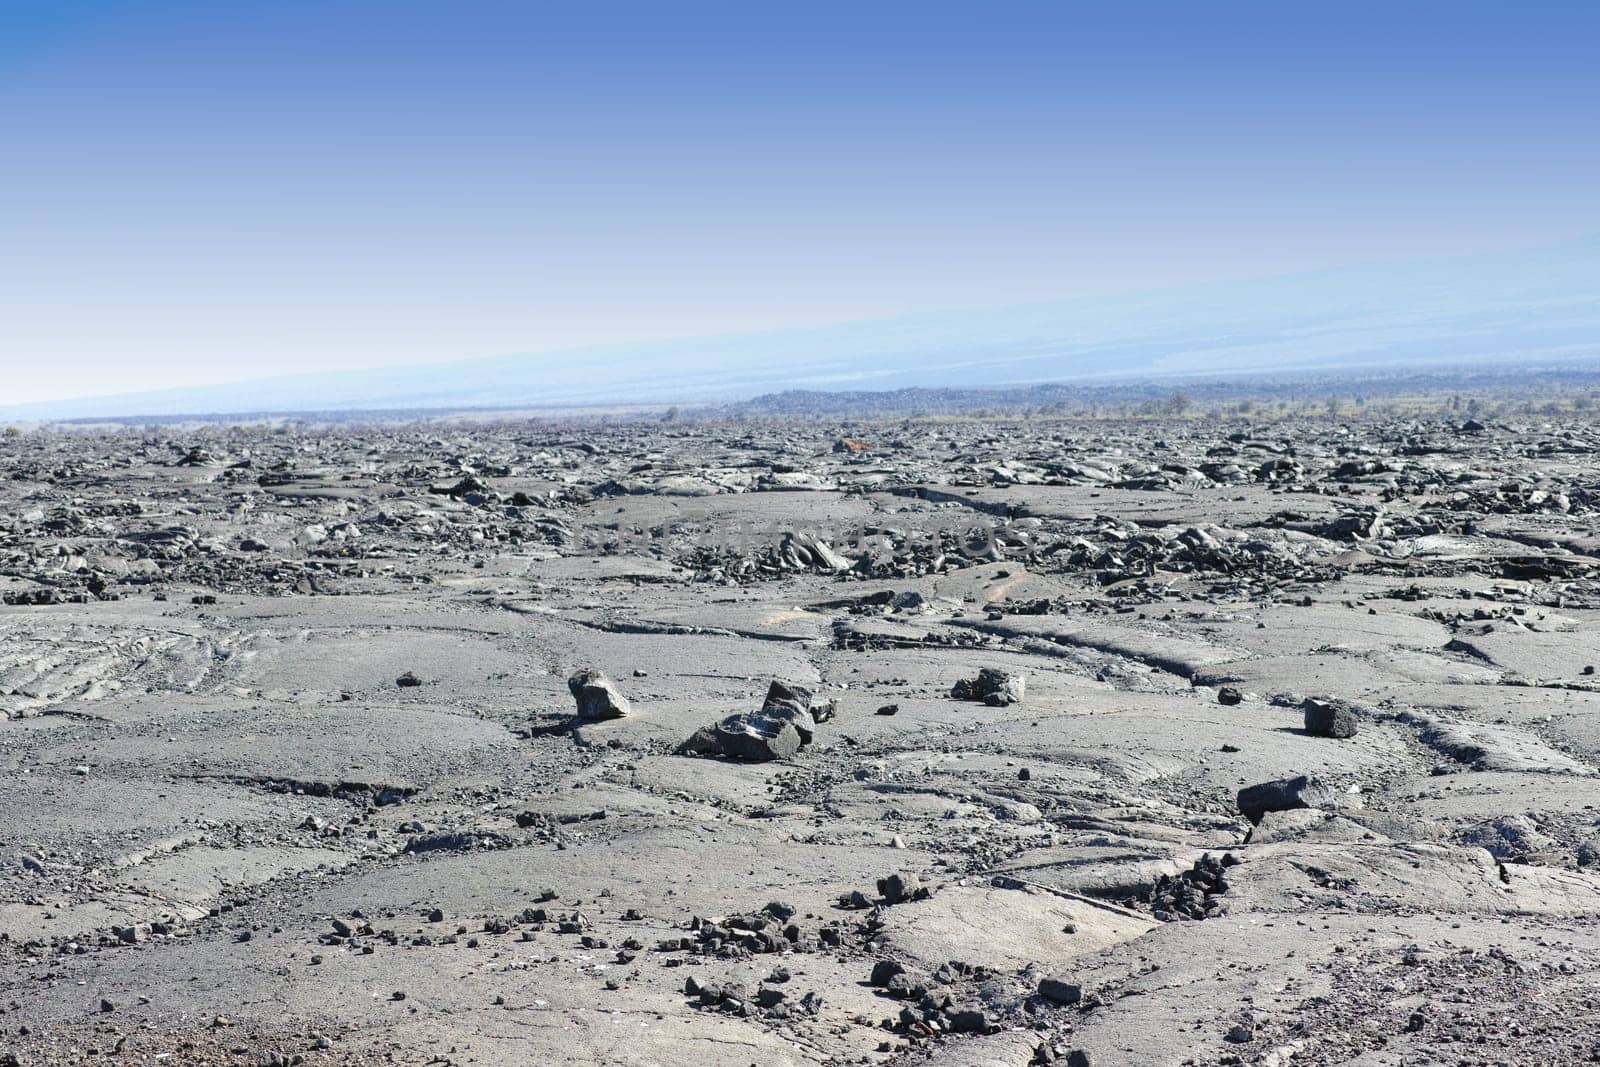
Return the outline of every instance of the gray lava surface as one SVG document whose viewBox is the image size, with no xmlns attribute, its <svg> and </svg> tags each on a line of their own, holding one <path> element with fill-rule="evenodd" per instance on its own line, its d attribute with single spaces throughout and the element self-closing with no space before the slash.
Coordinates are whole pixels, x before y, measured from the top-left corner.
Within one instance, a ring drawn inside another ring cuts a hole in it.
<svg viewBox="0 0 1600 1067">
<path fill-rule="evenodd" d="M 0 1064 L 821 1065 L 1559 1064 L 1600 1061 L 1600 435 L 1590 425 L 1377 417 L 1315 420 L 829 421 L 35 431 L 0 445 Z"/>
</svg>

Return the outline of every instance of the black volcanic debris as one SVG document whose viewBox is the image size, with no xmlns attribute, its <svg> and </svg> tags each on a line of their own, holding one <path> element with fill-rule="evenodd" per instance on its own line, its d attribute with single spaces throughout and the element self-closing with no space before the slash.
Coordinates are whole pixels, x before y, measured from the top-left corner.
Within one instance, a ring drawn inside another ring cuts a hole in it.
<svg viewBox="0 0 1600 1067">
<path fill-rule="evenodd" d="M 1203 384 L 1184 403 L 1159 395 L 1139 418 L 824 416 L 586 422 L 474 421 L 25 429 L 0 442 L 0 1065 L 514 1063 L 1011 1064 L 1583 1063 L 1600 1054 L 1590 1022 L 1600 1010 L 1600 811 L 1599 545 L 1589 527 L 1600 497 L 1600 434 L 1582 407 L 1523 418 L 1438 395 L 1411 410 L 1347 396 L 1313 418 L 1209 404 Z"/>
<path fill-rule="evenodd" d="M 1162 873 L 1149 892 L 1148 902 L 1155 918 L 1161 921 L 1192 920 L 1218 917 L 1226 913 L 1226 902 L 1222 899 L 1229 888 L 1225 870 L 1239 862 L 1231 853 L 1219 857 L 1207 852 L 1191 868 L 1174 877 Z"/>
<path fill-rule="evenodd" d="M 1002 707 L 1022 701 L 1026 690 L 1026 676 L 992 668 L 982 668 L 974 678 L 958 680 L 952 687 L 950 696 L 954 699 L 980 701 L 991 706 Z"/>
</svg>

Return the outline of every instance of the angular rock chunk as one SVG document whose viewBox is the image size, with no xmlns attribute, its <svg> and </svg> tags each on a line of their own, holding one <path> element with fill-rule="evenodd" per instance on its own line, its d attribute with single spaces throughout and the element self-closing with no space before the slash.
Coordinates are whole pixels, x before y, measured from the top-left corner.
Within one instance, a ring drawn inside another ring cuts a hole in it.
<svg viewBox="0 0 1600 1067">
<path fill-rule="evenodd" d="M 616 687 L 615 683 L 602 673 L 593 669 L 585 669 L 568 678 L 568 687 L 576 702 L 577 707 L 576 718 L 583 722 L 596 722 L 620 718 L 629 714 L 631 709 L 629 703 Z"/>
<path fill-rule="evenodd" d="M 952 698 L 963 700 L 980 700 L 991 706 L 1005 706 L 1023 701 L 1025 694 L 1026 676 L 993 668 L 982 668 L 974 679 L 962 679 L 956 682 L 951 691 Z"/>
<path fill-rule="evenodd" d="M 1037 993 L 1045 999 L 1057 1004 L 1070 1005 L 1078 1003 L 1082 998 L 1082 990 L 1080 985 L 1062 978 L 1047 976 L 1040 980 Z"/>
<path fill-rule="evenodd" d="M 775 711 L 731 716 L 714 727 L 722 752 L 734 758 L 756 760 L 791 760 L 807 742 L 807 736 L 801 733 L 794 716 L 784 713 L 783 708 Z"/>
<path fill-rule="evenodd" d="M 729 716 L 713 726 L 700 729 L 680 746 L 676 752 L 681 755 L 715 756 L 752 761 L 788 760 L 794 758 L 806 742 L 794 723 L 794 713 L 780 710 L 776 712 L 739 713 Z"/>
<path fill-rule="evenodd" d="M 750 761 L 789 760 L 813 739 L 815 726 L 832 718 L 836 709 L 834 701 L 819 701 L 808 687 L 775 679 L 770 686 L 761 711 L 734 714 L 714 725 L 698 731 L 676 749 L 679 755 L 717 756 Z"/>
<path fill-rule="evenodd" d="M 788 711 L 796 714 L 795 726 L 808 744 L 811 739 L 811 726 L 831 720 L 836 714 L 836 702 L 832 700 L 819 700 L 810 688 L 780 680 L 773 680 L 764 700 L 762 710 L 768 712 Z"/>
<path fill-rule="evenodd" d="M 1269 781 L 1240 790 L 1237 797 L 1238 811 L 1253 822 L 1258 821 L 1263 813 L 1301 808 L 1328 808 L 1336 805 L 1336 795 L 1332 788 L 1315 778 L 1303 775 L 1294 778 Z"/>
<path fill-rule="evenodd" d="M 1325 697 L 1308 697 L 1302 703 L 1305 731 L 1311 735 L 1332 738 L 1350 738 L 1358 733 L 1358 707 L 1349 701 Z"/>
</svg>

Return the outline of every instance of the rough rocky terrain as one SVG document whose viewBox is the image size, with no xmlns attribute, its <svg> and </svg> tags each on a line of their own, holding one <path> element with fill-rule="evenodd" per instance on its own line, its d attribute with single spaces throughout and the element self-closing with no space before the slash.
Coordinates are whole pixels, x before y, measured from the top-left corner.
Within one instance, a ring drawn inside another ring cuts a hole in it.
<svg viewBox="0 0 1600 1067">
<path fill-rule="evenodd" d="M 1600 1061 L 1600 536 L 1600 431 L 1590 423 L 1331 419 L 765 423 L 29 432 L 0 443 L 0 1064 L 884 1064 L 888 1065 L 1559 1064 Z"/>
</svg>

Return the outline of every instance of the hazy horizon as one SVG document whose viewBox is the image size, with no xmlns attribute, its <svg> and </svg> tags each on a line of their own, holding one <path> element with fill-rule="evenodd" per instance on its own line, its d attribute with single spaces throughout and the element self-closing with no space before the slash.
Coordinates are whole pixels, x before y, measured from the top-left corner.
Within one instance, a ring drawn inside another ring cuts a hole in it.
<svg viewBox="0 0 1600 1067">
<path fill-rule="evenodd" d="M 0 173 L 0 347 L 8 370 L 0 407 L 327 372 L 417 367 L 510 354 L 670 348 L 682 342 L 1103 298 L 1418 260 L 1519 254 L 1600 233 L 1600 88 L 1587 56 L 1600 13 L 1560 3 L 1509 10 L 1126 6 L 1115 10 L 812 5 L 798 11 L 714 5 L 308 4 L 64 2 L 0 14 L 0 112 L 17 150 Z"/>
<path fill-rule="evenodd" d="M 482 357 L 401 366 L 301 372 L 228 382 L 0 406 L 2 417 L 36 419 L 345 410 L 424 410 L 728 403 L 791 390 L 853 391 L 909 388 L 1011 388 L 1050 383 L 1312 373 L 1353 379 L 1379 371 L 1585 360 L 1600 367 L 1600 236 L 1488 255 L 1358 266 L 1103 296 L 824 324 L 808 327 Z"/>
</svg>

